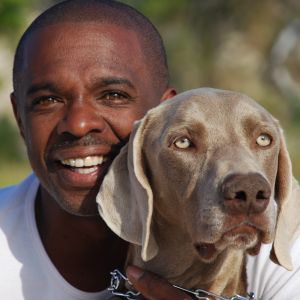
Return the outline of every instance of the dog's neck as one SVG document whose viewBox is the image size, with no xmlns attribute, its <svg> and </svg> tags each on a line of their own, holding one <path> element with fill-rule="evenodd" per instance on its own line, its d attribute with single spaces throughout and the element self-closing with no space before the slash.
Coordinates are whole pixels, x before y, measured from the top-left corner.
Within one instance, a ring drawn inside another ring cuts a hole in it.
<svg viewBox="0 0 300 300">
<path fill-rule="evenodd" d="M 200 288 L 226 296 L 231 296 L 235 294 L 246 294 L 246 282 L 245 255 L 243 251 L 232 249 L 221 252 L 217 258 L 212 263 L 206 263 L 200 260 L 199 256 L 193 246 L 191 239 L 180 227 L 175 224 L 167 224 L 161 219 L 155 223 L 153 228 L 157 241 L 159 250 L 157 255 L 149 261 L 145 262 L 141 259 L 141 247 L 133 245 L 129 248 L 128 262 L 139 266 L 155 273 L 159 274 L 170 282 L 177 285 L 190 289 Z"/>
</svg>

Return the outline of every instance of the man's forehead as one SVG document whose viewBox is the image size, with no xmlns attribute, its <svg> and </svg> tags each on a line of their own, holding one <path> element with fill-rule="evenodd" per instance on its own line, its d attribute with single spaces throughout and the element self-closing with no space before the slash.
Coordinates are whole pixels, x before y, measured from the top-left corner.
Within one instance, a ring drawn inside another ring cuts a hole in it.
<svg viewBox="0 0 300 300">
<path fill-rule="evenodd" d="M 46 46 L 52 44 L 60 40 L 67 40 L 70 45 L 64 49 L 68 58 L 68 52 L 72 47 L 85 47 L 85 55 L 89 54 L 88 50 L 94 45 L 103 47 L 112 42 L 118 45 L 111 54 L 110 58 L 116 64 L 123 64 L 124 59 L 118 61 L 116 58 L 123 56 L 126 51 L 127 56 L 126 63 L 129 65 L 137 61 L 142 72 L 146 72 L 148 77 L 161 93 L 165 90 L 169 83 L 169 77 L 164 46 L 157 30 L 147 18 L 131 7 L 119 2 L 111 1 L 78 0 L 62 2 L 45 11 L 30 25 L 23 35 L 17 48 L 15 55 L 13 77 L 14 89 L 17 90 L 20 84 L 24 70 L 25 60 L 29 58 L 34 59 L 41 48 L 40 43 L 44 45 L 45 53 L 47 54 Z M 89 52 L 94 59 L 101 59 L 103 54 L 96 55 L 92 52 Z M 102 38 L 102 45 L 95 43 Z"/>
<path fill-rule="evenodd" d="M 108 63 L 120 64 L 126 57 L 126 65 L 131 59 L 144 63 L 144 58 L 139 39 L 135 32 L 113 24 L 101 24 L 94 22 L 87 22 L 79 24 L 67 22 L 47 26 L 35 31 L 26 42 L 24 50 L 24 66 L 25 68 L 34 61 L 40 60 L 41 63 L 45 64 L 49 63 L 54 64 L 67 64 L 69 60 L 73 59 L 72 54 L 74 59 L 89 58 L 94 63 Z"/>
<path fill-rule="evenodd" d="M 140 42 L 140 37 L 137 31 L 135 31 L 129 28 L 118 25 L 108 22 L 97 22 L 93 21 L 77 22 L 61 22 L 44 26 L 37 28 L 28 35 L 26 41 L 28 45 L 33 41 L 43 39 L 46 34 L 47 38 L 52 37 L 57 40 L 63 37 L 66 38 L 76 40 L 77 43 L 80 43 L 80 39 L 77 39 L 80 35 L 82 40 L 86 40 L 93 35 L 95 41 L 100 36 L 104 36 L 111 37 L 118 36 L 118 37 L 122 36 L 126 37 L 130 40 L 134 39 L 138 42 Z"/>
</svg>

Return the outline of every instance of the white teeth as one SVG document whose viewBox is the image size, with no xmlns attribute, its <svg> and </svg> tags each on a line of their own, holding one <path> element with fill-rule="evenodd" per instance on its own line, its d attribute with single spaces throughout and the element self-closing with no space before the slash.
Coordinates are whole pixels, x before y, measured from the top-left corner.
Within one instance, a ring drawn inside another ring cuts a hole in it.
<svg viewBox="0 0 300 300">
<path fill-rule="evenodd" d="M 75 167 L 79 168 L 84 166 L 84 160 L 82 159 L 75 159 Z"/>
<path fill-rule="evenodd" d="M 86 167 L 95 165 L 93 161 L 95 160 L 90 156 L 86 157 L 84 160 L 84 164 Z"/>
<path fill-rule="evenodd" d="M 69 162 L 70 166 L 74 166 L 73 167 L 77 164 L 76 163 L 75 159 L 70 159 Z M 66 162 L 65 164 L 67 164 Z M 63 161 L 63 163 L 64 163 L 64 162 Z"/>
<path fill-rule="evenodd" d="M 102 163 L 104 158 L 102 157 L 104 156 L 97 156 L 99 157 L 93 156 L 89 156 L 85 158 L 84 159 L 84 166 L 94 166 Z"/>
<path fill-rule="evenodd" d="M 61 161 L 62 164 L 65 165 L 78 168 L 96 166 L 102 164 L 103 162 L 107 160 L 108 159 L 102 156 L 88 156 L 84 158 L 76 158 L 66 159 Z M 91 167 L 90 169 L 92 169 Z"/>
<path fill-rule="evenodd" d="M 81 168 L 75 169 L 75 172 L 82 174 L 88 174 L 93 172 L 97 170 L 97 167 L 92 167 L 90 168 Z"/>
</svg>

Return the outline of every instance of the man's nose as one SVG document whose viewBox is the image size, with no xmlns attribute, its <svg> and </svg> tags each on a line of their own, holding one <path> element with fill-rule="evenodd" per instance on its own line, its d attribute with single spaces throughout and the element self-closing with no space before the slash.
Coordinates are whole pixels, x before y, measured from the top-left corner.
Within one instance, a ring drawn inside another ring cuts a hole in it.
<svg viewBox="0 0 300 300">
<path fill-rule="evenodd" d="M 93 105 L 80 103 L 75 103 L 67 107 L 63 117 L 60 121 L 57 128 L 59 134 L 63 134 L 65 133 L 70 134 L 77 137 L 82 137 L 91 132 L 101 132 L 105 127 L 105 121 L 101 114 L 97 111 Z"/>
</svg>

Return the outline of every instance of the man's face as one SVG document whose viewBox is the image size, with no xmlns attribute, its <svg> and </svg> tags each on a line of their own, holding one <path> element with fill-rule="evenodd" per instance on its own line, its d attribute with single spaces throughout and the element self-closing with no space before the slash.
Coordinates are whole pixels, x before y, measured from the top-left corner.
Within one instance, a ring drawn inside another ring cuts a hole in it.
<svg viewBox="0 0 300 300">
<path fill-rule="evenodd" d="M 109 25 L 92 23 L 68 24 L 50 25 L 35 32 L 26 44 L 23 77 L 19 90 L 14 92 L 12 98 L 20 129 L 25 141 L 29 158 L 33 169 L 42 183 L 42 192 L 48 197 L 53 198 L 66 210 L 74 214 L 87 215 L 96 213 L 95 196 L 110 163 L 129 136 L 134 121 L 141 118 L 149 108 L 158 104 L 163 96 L 154 87 L 146 66 L 136 34 L 132 31 Z"/>
</svg>

